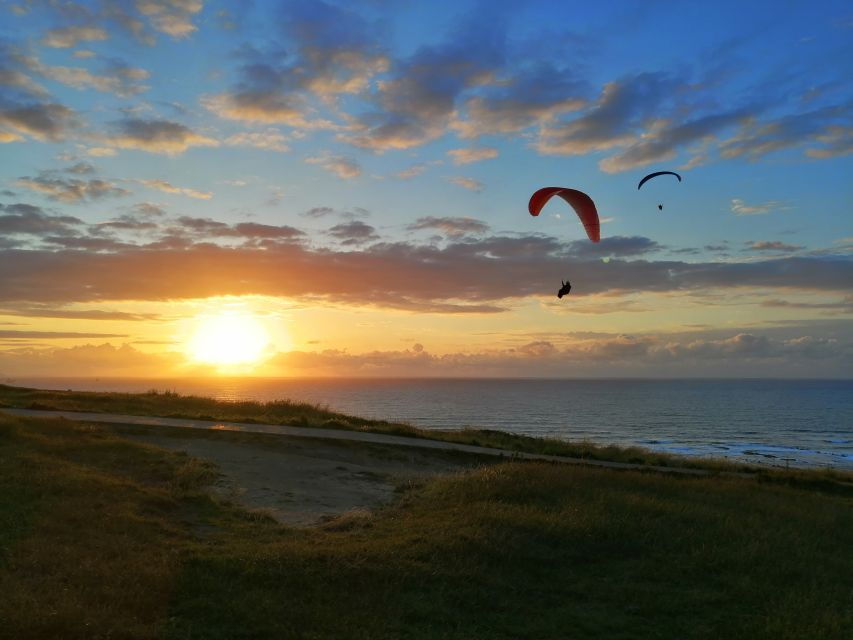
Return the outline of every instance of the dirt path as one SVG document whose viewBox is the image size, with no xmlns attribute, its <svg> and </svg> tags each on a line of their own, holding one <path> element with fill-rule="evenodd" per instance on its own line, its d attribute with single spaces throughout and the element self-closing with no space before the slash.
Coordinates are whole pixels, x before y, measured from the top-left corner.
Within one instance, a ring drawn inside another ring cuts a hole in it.
<svg viewBox="0 0 853 640">
<path fill-rule="evenodd" d="M 476 465 L 476 459 L 471 457 L 449 456 L 445 453 L 417 449 L 407 450 L 379 445 L 362 445 L 345 442 L 321 441 L 283 437 L 274 444 L 260 446 L 243 442 L 236 443 L 214 438 L 205 438 L 176 431 L 171 435 L 121 434 L 129 439 L 184 452 L 192 456 L 215 462 L 223 475 L 213 489 L 220 495 L 251 509 L 261 509 L 282 523 L 297 526 L 309 526 L 348 512 L 367 512 L 391 501 L 396 487 L 405 481 L 421 479 L 435 474 L 462 471 Z"/>
<path fill-rule="evenodd" d="M 650 470 L 668 473 L 695 475 L 710 475 L 706 470 L 603 461 L 550 455 L 517 452 L 500 449 L 425 439 L 356 431 L 287 426 L 281 425 L 212 421 L 100 413 L 0 408 L 3 412 L 24 417 L 44 417 L 128 425 L 176 427 L 194 429 L 274 434 L 295 437 L 329 440 L 348 441 L 460 452 L 517 459 L 535 460 L 621 469 Z"/>
<path fill-rule="evenodd" d="M 463 471 L 491 461 L 518 459 L 589 465 L 617 469 L 637 469 L 706 476 L 707 471 L 568 458 L 564 457 L 510 452 L 498 449 L 415 438 L 352 431 L 111 414 L 2 408 L 2 412 L 23 417 L 60 418 L 78 421 L 107 423 L 127 427 L 177 427 L 166 431 L 129 429 L 121 434 L 133 440 L 187 453 L 216 463 L 222 474 L 214 489 L 217 493 L 250 509 L 261 509 L 283 523 L 295 526 L 310 526 L 347 512 L 369 511 L 389 502 L 400 483 L 442 473 Z M 237 432 L 275 434 L 283 437 L 259 444 L 234 441 L 216 436 L 213 432 Z"/>
</svg>

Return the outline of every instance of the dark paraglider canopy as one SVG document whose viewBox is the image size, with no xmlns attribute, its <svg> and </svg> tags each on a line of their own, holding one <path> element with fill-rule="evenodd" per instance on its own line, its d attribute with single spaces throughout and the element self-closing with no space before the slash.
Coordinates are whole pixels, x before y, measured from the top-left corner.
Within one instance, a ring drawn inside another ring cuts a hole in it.
<svg viewBox="0 0 853 640">
<path fill-rule="evenodd" d="M 529 211 L 532 216 L 537 216 L 545 205 L 553 196 L 558 195 L 568 203 L 574 209 L 584 226 L 589 239 L 596 243 L 600 241 L 600 226 L 599 217 L 594 203 L 588 195 L 580 191 L 561 187 L 546 187 L 536 191 L 531 197 L 529 203 Z"/>
<path fill-rule="evenodd" d="M 638 186 L 638 190 L 649 180 L 658 176 L 665 175 L 671 175 L 675 176 L 679 182 L 683 181 L 680 175 L 674 172 L 670 171 L 661 171 L 659 172 L 655 172 L 647 175 L 639 182 Z"/>
<path fill-rule="evenodd" d="M 571 286 L 570 282 L 564 282 L 561 280 L 562 287 L 558 292 L 557 297 L 561 299 L 563 296 L 568 294 L 571 290 Z"/>
</svg>

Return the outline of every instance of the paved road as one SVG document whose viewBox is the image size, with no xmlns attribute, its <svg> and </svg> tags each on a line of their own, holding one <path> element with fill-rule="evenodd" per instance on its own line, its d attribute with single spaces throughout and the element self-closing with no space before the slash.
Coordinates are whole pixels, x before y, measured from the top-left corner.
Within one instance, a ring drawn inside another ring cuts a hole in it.
<svg viewBox="0 0 853 640">
<path fill-rule="evenodd" d="M 100 413 L 0 408 L 3 413 L 24 417 L 63 418 L 70 420 L 144 426 L 160 426 L 206 430 L 275 434 L 291 437 L 352 441 L 376 444 L 456 451 L 515 459 L 534 460 L 620 469 L 651 470 L 668 473 L 704 476 L 713 473 L 705 470 L 602 461 L 551 455 L 525 453 L 493 448 L 401 436 L 355 431 L 286 426 L 282 425 L 211 421 Z M 749 475 L 738 473 L 726 472 L 726 475 Z"/>
</svg>

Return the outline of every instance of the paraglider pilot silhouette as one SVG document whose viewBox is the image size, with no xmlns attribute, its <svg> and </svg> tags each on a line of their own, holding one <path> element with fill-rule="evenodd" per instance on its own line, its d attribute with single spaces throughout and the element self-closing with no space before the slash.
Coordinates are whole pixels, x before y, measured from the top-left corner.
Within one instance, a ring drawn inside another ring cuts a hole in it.
<svg viewBox="0 0 853 640">
<path fill-rule="evenodd" d="M 586 231 L 588 238 L 594 243 L 598 243 L 600 239 L 600 220 L 594 203 L 588 195 L 579 191 L 562 187 L 545 187 L 535 192 L 530 199 L 528 207 L 529 213 L 533 216 L 538 216 L 541 210 L 551 197 L 558 196 L 567 202 L 576 212 Z M 560 280 L 562 286 L 557 295 L 560 299 L 571 291 L 571 283 Z"/>
<path fill-rule="evenodd" d="M 674 172 L 670 171 L 659 171 L 647 175 L 639 182 L 638 186 L 638 190 L 649 180 L 658 176 L 665 175 L 674 175 L 680 183 L 682 179 L 680 175 Z M 663 209 L 663 205 L 659 203 L 658 208 L 661 212 Z"/>
</svg>

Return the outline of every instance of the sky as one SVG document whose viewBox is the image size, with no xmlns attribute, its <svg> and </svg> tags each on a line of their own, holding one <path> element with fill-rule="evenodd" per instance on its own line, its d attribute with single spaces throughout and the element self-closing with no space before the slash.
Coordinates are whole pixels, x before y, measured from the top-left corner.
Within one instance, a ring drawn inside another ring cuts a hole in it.
<svg viewBox="0 0 853 640">
<path fill-rule="evenodd" d="M 848 1 L 658 2 L 471 1 L 253 1 L 153 0 L 117 1 L 0 1 L 0 376 L 185 376 L 853 377 L 853 8 Z M 579 189 L 594 199 L 601 221 L 601 243 L 591 243 L 572 208 L 557 198 L 532 218 L 526 203 L 544 185 Z M 644 174 L 676 170 L 684 180 L 661 176 L 636 189 Z M 573 283 L 569 296 L 556 298 L 562 279 Z"/>
</svg>

